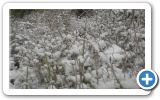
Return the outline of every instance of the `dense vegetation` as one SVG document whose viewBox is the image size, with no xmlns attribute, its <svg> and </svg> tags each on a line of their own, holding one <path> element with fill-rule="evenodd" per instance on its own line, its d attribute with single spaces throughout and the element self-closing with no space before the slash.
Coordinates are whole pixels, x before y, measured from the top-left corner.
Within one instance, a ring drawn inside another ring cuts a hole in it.
<svg viewBox="0 0 160 100">
<path fill-rule="evenodd" d="M 35 89 L 43 88 L 50 89 L 57 89 L 72 88 L 76 89 L 91 88 L 139 88 L 136 82 L 136 76 L 137 72 L 143 68 L 145 63 L 145 10 L 141 9 L 97 9 L 70 9 L 66 10 L 60 9 L 53 10 L 19 9 L 11 9 L 10 12 L 10 81 L 10 88 L 14 88 Z"/>
</svg>

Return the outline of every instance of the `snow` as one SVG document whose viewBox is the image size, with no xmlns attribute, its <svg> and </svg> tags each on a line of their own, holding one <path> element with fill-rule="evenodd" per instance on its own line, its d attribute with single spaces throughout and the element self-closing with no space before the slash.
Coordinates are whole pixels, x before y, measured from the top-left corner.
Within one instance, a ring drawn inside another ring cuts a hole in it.
<svg viewBox="0 0 160 100">
<path fill-rule="evenodd" d="M 86 73 L 84 76 L 86 80 L 91 80 L 91 76 L 92 77 L 90 73 Z"/>
<path fill-rule="evenodd" d="M 34 59 L 33 58 L 33 62 L 38 63 L 39 61 L 40 60 Z M 27 60 L 27 59 L 28 58 L 24 59 Z"/>
<path fill-rule="evenodd" d="M 123 84 L 123 88 L 124 87 L 127 89 L 133 89 L 131 88 L 139 89 L 140 88 L 136 82 L 136 80 L 134 79 L 128 79 L 120 82 Z"/>
<path fill-rule="evenodd" d="M 73 69 L 72 65 L 69 60 L 65 59 L 62 61 L 62 63 L 64 66 L 65 70 L 65 74 L 68 75 L 73 71 Z"/>
<path fill-rule="evenodd" d="M 54 59 L 58 59 L 60 57 L 61 53 L 62 52 L 58 51 L 53 54 Z"/>
<path fill-rule="evenodd" d="M 72 38 L 72 37 L 69 33 L 66 38 L 71 40 Z"/>
<path fill-rule="evenodd" d="M 80 19 L 76 14 L 76 13 L 70 16 L 72 10 L 44 10 L 43 12 L 37 11 L 27 15 L 23 18 L 10 19 L 11 26 L 10 37 L 10 51 L 15 53 L 10 54 L 10 68 L 9 74 L 10 80 L 14 81 L 9 84 L 10 88 L 19 89 L 25 89 L 27 85 L 27 87 L 31 89 L 56 89 L 63 88 L 67 89 L 69 88 L 73 89 L 77 88 L 94 89 L 117 89 L 121 88 L 128 89 L 134 89 L 138 88 L 136 81 L 136 76 L 132 73 L 137 73 L 145 64 L 144 60 L 145 56 L 145 29 L 143 21 L 145 13 L 144 10 L 135 10 L 134 16 L 138 18 L 133 20 L 133 23 L 129 23 L 131 19 L 130 15 L 134 11 L 131 9 L 122 9 L 102 10 L 98 9 L 96 14 L 83 16 L 82 15 Z M 135 25 L 133 29 L 133 24 Z"/>
<path fill-rule="evenodd" d="M 114 44 L 104 52 L 107 54 L 111 54 L 123 52 L 123 50 L 118 46 Z"/>
<path fill-rule="evenodd" d="M 10 79 L 17 79 L 20 75 L 22 73 L 16 70 L 12 70 L 14 71 L 10 71 L 10 76 L 9 74 Z"/>
<path fill-rule="evenodd" d="M 101 61 L 105 63 L 105 62 L 109 61 L 107 57 L 103 52 L 99 52 L 99 54 Z"/>
<path fill-rule="evenodd" d="M 83 56 L 79 56 L 78 59 L 80 62 L 81 63 L 85 62 L 84 61 L 84 60 Z"/>
<path fill-rule="evenodd" d="M 115 89 L 116 87 L 114 83 L 114 80 L 110 80 L 110 81 L 106 83 L 102 82 L 100 82 L 97 88 L 99 89 L 103 89 L 107 88 L 108 89 Z"/>
<path fill-rule="evenodd" d="M 105 41 L 101 40 L 100 39 L 99 44 L 101 48 L 105 48 L 106 46 L 106 45 Z"/>
<path fill-rule="evenodd" d="M 119 46 L 118 46 L 114 44 L 111 46 L 111 47 L 106 50 L 105 50 L 104 54 L 105 52 L 105 56 L 106 54 L 108 58 L 106 58 L 106 59 L 108 62 L 110 58 L 113 59 L 119 60 L 123 58 L 125 56 L 121 54 L 124 52 Z"/>
<path fill-rule="evenodd" d="M 91 44 L 95 50 L 95 51 L 99 52 L 99 48 L 98 44 L 93 41 L 90 41 Z"/>
<path fill-rule="evenodd" d="M 68 75 L 67 80 L 70 81 L 76 82 L 76 77 L 74 76 L 69 76 Z"/>
<path fill-rule="evenodd" d="M 92 60 L 90 57 L 88 57 L 85 62 L 84 65 L 85 66 L 91 66 L 93 61 Z"/>
<path fill-rule="evenodd" d="M 46 52 L 44 53 L 48 56 L 51 56 L 51 53 L 50 52 Z"/>
<path fill-rule="evenodd" d="M 79 47 L 77 45 L 73 45 L 70 50 L 70 51 L 71 54 L 76 53 L 74 54 L 79 54 L 80 50 L 79 52 Z"/>
</svg>

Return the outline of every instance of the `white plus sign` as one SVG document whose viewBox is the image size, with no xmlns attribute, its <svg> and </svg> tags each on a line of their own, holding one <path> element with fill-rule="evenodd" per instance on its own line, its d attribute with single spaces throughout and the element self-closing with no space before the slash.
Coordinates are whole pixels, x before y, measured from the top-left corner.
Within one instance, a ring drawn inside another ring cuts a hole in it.
<svg viewBox="0 0 160 100">
<path fill-rule="evenodd" d="M 145 81 L 146 85 L 148 85 L 150 80 L 151 82 L 152 80 L 153 79 L 149 77 L 149 74 L 146 74 L 146 77 L 141 79 L 144 81 Z"/>
</svg>

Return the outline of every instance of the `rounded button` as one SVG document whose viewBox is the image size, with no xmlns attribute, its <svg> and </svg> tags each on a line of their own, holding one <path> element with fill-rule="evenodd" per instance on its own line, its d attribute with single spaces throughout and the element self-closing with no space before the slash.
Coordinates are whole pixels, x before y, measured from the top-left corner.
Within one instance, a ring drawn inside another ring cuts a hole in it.
<svg viewBox="0 0 160 100">
<path fill-rule="evenodd" d="M 149 90 L 153 89 L 156 85 L 158 80 L 157 75 L 154 71 L 150 70 L 143 69 L 145 70 L 142 70 L 138 73 L 137 78 L 137 82 L 140 87 L 145 90 Z"/>
</svg>

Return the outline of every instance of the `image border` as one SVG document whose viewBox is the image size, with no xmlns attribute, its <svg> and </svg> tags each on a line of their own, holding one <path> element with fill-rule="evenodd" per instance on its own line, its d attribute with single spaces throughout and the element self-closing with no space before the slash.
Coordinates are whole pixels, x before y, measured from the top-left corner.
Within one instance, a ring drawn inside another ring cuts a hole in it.
<svg viewBox="0 0 160 100">
<path fill-rule="evenodd" d="M 150 91 L 146 91 L 142 89 L 10 89 L 9 86 L 9 10 L 12 9 L 145 9 L 145 69 L 151 69 L 151 6 L 147 3 L 5 3 L 3 7 L 3 45 L 3 90 L 4 94 L 9 95 L 146 95 L 150 94 Z"/>
</svg>

